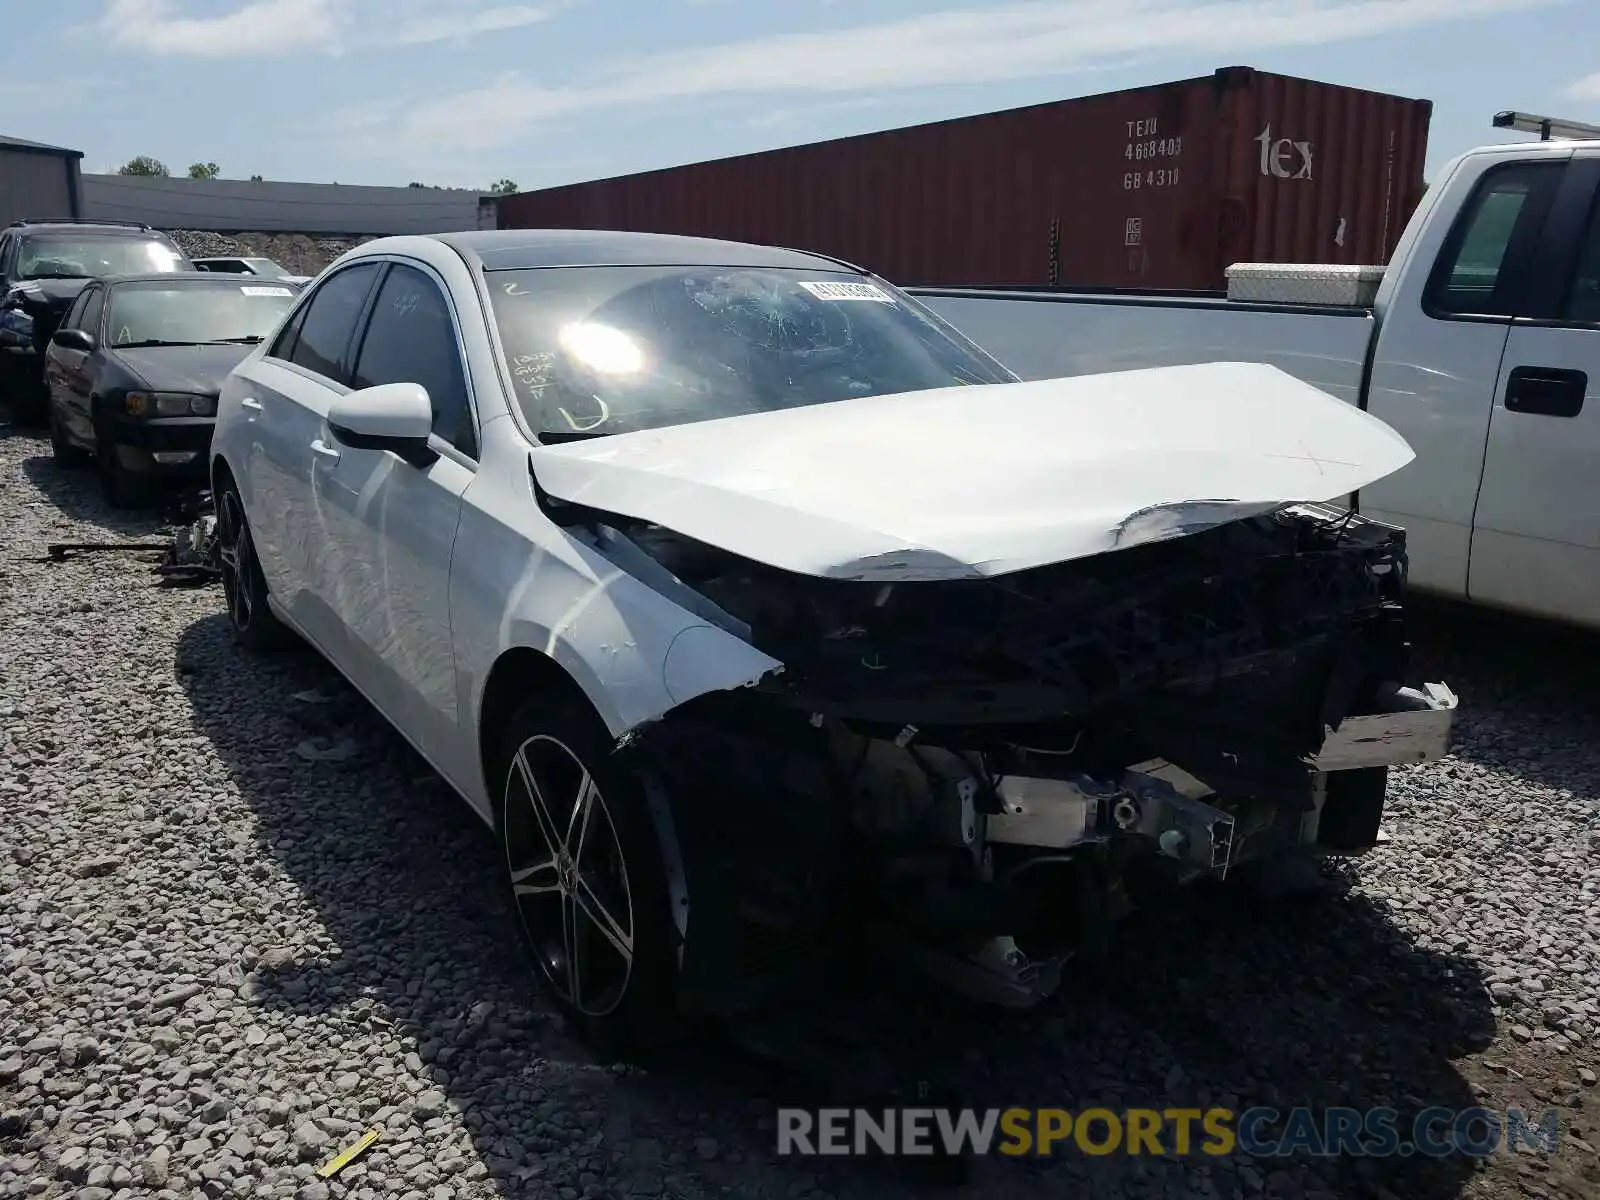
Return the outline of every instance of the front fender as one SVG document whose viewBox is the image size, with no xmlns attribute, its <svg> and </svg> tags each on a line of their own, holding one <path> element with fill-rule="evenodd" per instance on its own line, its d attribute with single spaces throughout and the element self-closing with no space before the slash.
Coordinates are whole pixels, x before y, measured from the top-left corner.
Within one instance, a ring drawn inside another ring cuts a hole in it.
<svg viewBox="0 0 1600 1200">
<path fill-rule="evenodd" d="M 778 660 L 679 604 L 618 566 L 593 546 L 546 521 L 531 504 L 510 515 L 472 503 L 469 488 L 451 570 L 451 607 L 463 712 L 471 713 L 474 728 L 480 727 L 483 690 L 496 661 L 512 649 L 529 648 L 552 658 L 578 685 L 616 739 L 702 694 L 751 684 L 783 666 Z"/>
</svg>

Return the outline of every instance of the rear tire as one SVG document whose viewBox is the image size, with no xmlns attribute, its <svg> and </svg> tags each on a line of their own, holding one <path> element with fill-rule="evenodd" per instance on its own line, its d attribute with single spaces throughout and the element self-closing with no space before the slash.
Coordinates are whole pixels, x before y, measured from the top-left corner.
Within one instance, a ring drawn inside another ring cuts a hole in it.
<svg viewBox="0 0 1600 1200">
<path fill-rule="evenodd" d="M 228 613 L 236 642 L 251 652 L 264 652 L 280 648 L 290 641 L 289 631 L 270 610 L 267 586 L 256 555 L 240 495 L 230 481 L 222 489 L 216 499 L 218 557 Z"/>
<path fill-rule="evenodd" d="M 683 1028 L 677 1005 L 678 951 L 664 858 L 639 777 L 617 764 L 606 728 L 586 705 L 574 698 L 551 694 L 527 701 L 512 714 L 499 753 L 496 822 L 502 845 L 506 885 L 520 933 L 544 990 L 592 1046 L 606 1056 L 624 1060 L 677 1039 Z"/>
<path fill-rule="evenodd" d="M 53 458 L 56 464 L 62 468 L 73 469 L 85 466 L 90 456 L 84 449 L 70 442 L 62 426 L 57 408 L 53 403 L 47 403 L 47 418 Z"/>
</svg>

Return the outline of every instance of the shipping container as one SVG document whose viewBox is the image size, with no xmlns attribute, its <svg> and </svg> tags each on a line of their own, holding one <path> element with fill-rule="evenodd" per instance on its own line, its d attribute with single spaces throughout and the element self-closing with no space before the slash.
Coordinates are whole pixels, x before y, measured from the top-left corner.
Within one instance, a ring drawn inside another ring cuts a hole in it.
<svg viewBox="0 0 1600 1200">
<path fill-rule="evenodd" d="M 500 228 L 580 228 L 667 232 L 781 245 L 841 257 L 903 285 L 1124 287 L 1221 290 L 1226 266 L 1238 261 L 1383 264 L 1421 195 L 1431 103 L 1232 66 L 1204 77 L 512 195 L 498 201 Z"/>
<path fill-rule="evenodd" d="M 0 135 L 0 227 L 22 218 L 79 217 L 81 213 L 80 151 Z"/>
</svg>

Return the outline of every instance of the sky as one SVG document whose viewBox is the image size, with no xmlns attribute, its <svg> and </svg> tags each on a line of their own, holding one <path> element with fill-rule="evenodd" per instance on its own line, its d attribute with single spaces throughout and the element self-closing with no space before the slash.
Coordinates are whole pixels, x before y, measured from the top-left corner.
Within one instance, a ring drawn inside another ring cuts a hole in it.
<svg viewBox="0 0 1600 1200">
<path fill-rule="evenodd" d="M 6 36 L 0 42 L 0 133 L 81 149 L 85 171 L 110 171 L 134 155 L 154 155 L 179 174 L 193 161 L 215 161 L 225 178 L 405 185 L 409 182 L 484 188 L 505 177 L 528 189 L 1206 74 L 1224 65 L 1242 65 L 1434 101 L 1428 170 L 1471 146 L 1513 138 L 1489 127 L 1493 112 L 1508 108 L 1600 122 L 1600 0 L 735 0 L 539 0 L 531 4 L 437 0 L 0 0 Z"/>
</svg>

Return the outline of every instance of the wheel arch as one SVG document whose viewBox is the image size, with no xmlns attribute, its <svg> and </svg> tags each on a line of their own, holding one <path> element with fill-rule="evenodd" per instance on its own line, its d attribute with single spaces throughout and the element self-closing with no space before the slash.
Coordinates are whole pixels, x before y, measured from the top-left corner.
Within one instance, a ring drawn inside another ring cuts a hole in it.
<svg viewBox="0 0 1600 1200">
<path fill-rule="evenodd" d="M 218 453 L 212 457 L 209 473 L 213 498 L 220 493 L 225 486 L 234 485 L 236 481 L 235 475 L 224 454 Z"/>
<path fill-rule="evenodd" d="M 492 808 L 498 806 L 503 765 L 501 761 L 503 741 L 512 716 L 523 701 L 529 697 L 543 696 L 580 704 L 606 726 L 604 717 L 585 689 L 567 668 L 551 656 L 529 646 L 514 646 L 502 652 L 488 672 L 477 702 L 477 749 L 485 786 L 485 795 Z"/>
</svg>

